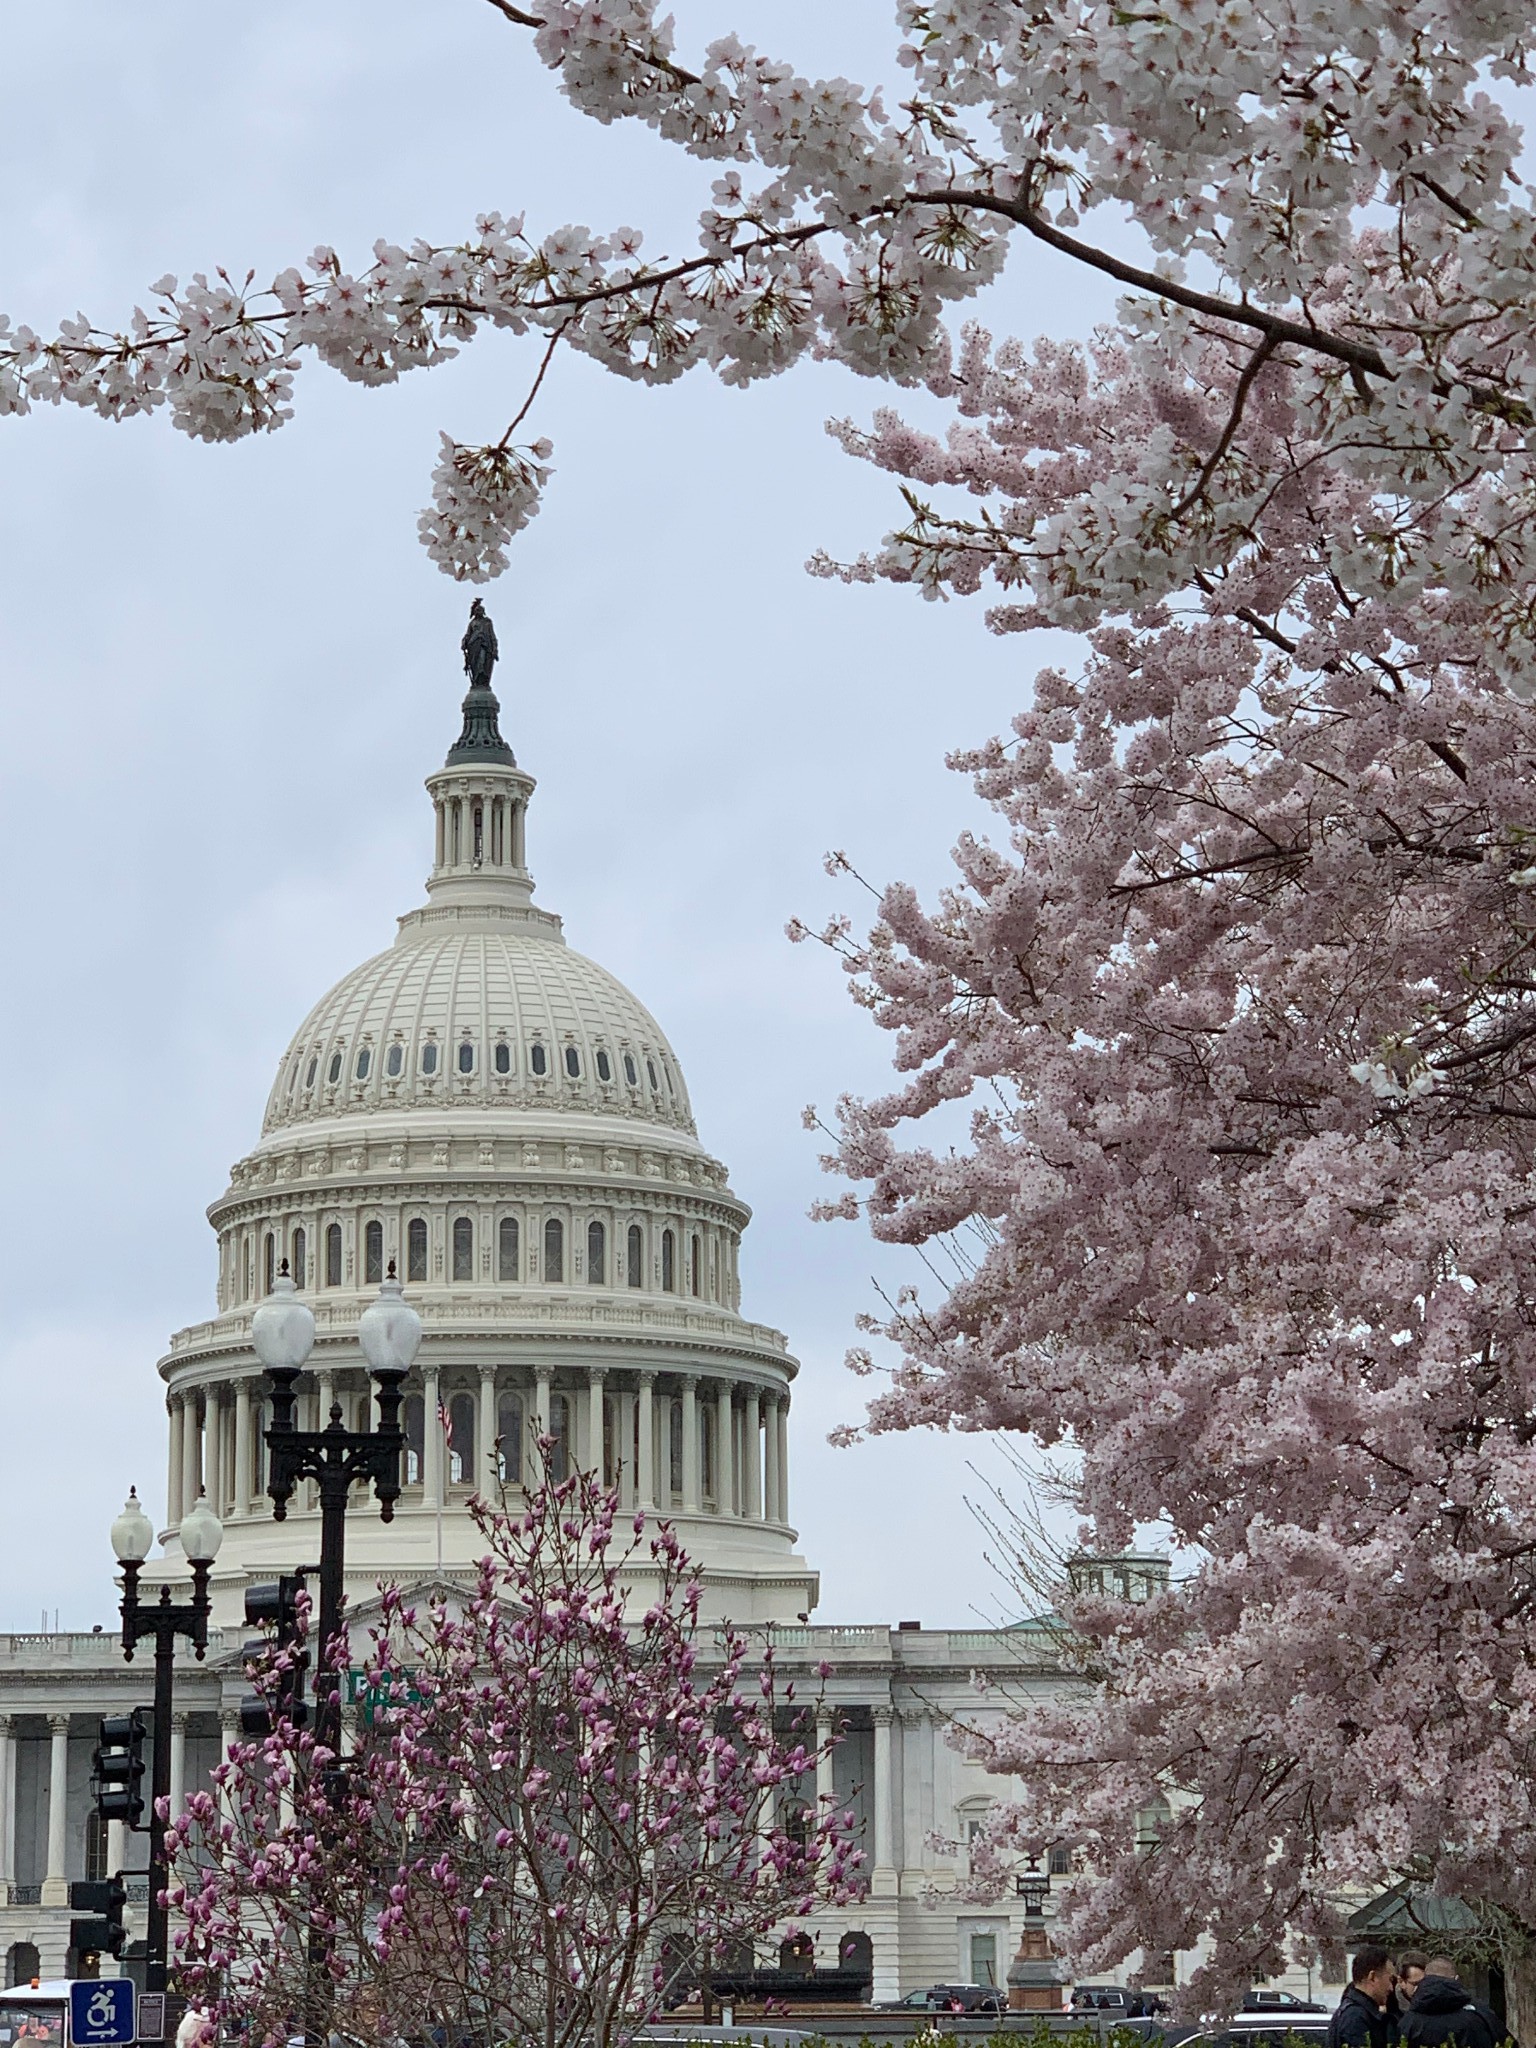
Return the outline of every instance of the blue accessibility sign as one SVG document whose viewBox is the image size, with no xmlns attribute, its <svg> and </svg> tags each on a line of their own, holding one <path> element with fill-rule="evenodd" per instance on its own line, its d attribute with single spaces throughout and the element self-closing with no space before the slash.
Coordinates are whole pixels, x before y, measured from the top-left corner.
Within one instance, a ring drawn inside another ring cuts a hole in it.
<svg viewBox="0 0 1536 2048">
<path fill-rule="evenodd" d="M 70 2034 L 73 2048 L 120 2048 L 120 2044 L 133 2044 L 136 2039 L 135 1987 L 132 1979 L 124 1977 L 110 1980 L 76 1980 L 70 1985 Z"/>
</svg>

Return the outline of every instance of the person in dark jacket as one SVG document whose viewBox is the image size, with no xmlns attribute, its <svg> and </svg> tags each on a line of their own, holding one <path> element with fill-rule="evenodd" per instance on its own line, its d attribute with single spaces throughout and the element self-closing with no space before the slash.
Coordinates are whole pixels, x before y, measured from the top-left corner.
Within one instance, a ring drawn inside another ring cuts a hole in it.
<svg viewBox="0 0 1536 2048">
<path fill-rule="evenodd" d="M 1328 2035 L 1328 2048 L 1396 2048 L 1399 2040 L 1398 2022 L 1393 2005 L 1395 1971 L 1386 1949 L 1374 1944 L 1362 1947 L 1353 1958 L 1350 1984 L 1333 2016 Z"/>
<path fill-rule="evenodd" d="M 1500 2048 L 1505 2032 L 1490 2009 L 1474 2000 L 1459 1980 L 1454 1960 L 1443 1956 L 1432 1957 L 1402 2024 L 1402 2039 L 1407 2048 L 1440 2048 L 1453 2042 L 1456 2048 Z"/>
</svg>

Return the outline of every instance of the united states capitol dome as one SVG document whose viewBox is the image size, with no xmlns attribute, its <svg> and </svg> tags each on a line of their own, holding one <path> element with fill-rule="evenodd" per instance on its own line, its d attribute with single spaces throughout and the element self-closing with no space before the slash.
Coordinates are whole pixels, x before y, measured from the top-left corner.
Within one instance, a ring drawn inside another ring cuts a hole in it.
<svg viewBox="0 0 1536 2048">
<path fill-rule="evenodd" d="M 286 1273 L 313 1310 L 317 1340 L 297 1395 L 309 1429 L 337 1414 L 363 1428 L 373 1400 L 357 1320 L 394 1272 L 423 1319 L 422 1351 L 404 1390 L 404 1491 L 387 1530 L 355 1503 L 347 1571 L 357 1598 L 389 1572 L 469 1572 L 480 1540 L 470 1502 L 488 1487 L 523 1488 L 551 1440 L 556 1475 L 576 1465 L 601 1473 L 627 1508 L 662 1511 L 689 1528 L 687 1547 L 704 1569 L 708 1610 L 740 1619 L 792 1619 L 815 1602 L 815 1576 L 795 1553 L 790 1521 L 787 1416 L 797 1366 L 781 1333 L 742 1315 L 739 1251 L 750 1213 L 699 1139 L 678 1059 L 654 1017 L 618 979 L 566 943 L 560 917 L 535 901 L 525 830 L 534 783 L 503 738 L 487 668 L 471 678 L 459 737 L 428 782 L 434 834 L 425 903 L 400 917 L 394 943 L 345 975 L 312 1007 L 282 1056 L 255 1147 L 231 1167 L 229 1186 L 208 1210 L 220 1246 L 216 1315 L 176 1333 L 161 1366 L 169 1405 L 169 1525 L 204 1491 L 228 1528 L 214 1583 L 217 1612 L 235 1612 L 242 1585 L 303 1560 L 314 1545 L 312 1498 L 274 1525 L 264 1500 L 267 1391 L 251 1346 L 251 1315 Z"/>
</svg>

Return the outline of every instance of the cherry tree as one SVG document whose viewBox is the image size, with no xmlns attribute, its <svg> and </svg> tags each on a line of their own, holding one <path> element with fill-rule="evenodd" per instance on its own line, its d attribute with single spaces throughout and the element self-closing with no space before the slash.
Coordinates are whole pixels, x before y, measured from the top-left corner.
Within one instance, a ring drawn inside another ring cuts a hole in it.
<svg viewBox="0 0 1536 2048">
<path fill-rule="evenodd" d="M 679 1973 L 706 1972 L 751 1939 L 852 1895 L 859 1859 L 848 1818 L 802 1794 L 818 1753 L 795 1733 L 813 1715 L 777 1677 L 771 1649 L 750 1665 L 744 1637 L 700 1628 L 700 1581 L 668 1524 L 620 1526 L 615 1496 L 584 1475 L 537 1489 L 520 1509 L 473 1504 L 488 1552 L 463 1597 L 436 1591 L 420 1609 L 386 1587 L 365 1675 L 370 1719 L 353 1754 L 335 1758 L 280 1712 L 267 1739 L 235 1745 L 171 1830 L 179 1976 L 209 2013 L 238 2020 L 252 2042 L 285 2044 L 301 2018 L 318 2036 L 465 2041 L 610 2044 L 655 2015 Z M 262 1678 L 275 1706 L 286 1696 L 281 1657 Z"/>
</svg>

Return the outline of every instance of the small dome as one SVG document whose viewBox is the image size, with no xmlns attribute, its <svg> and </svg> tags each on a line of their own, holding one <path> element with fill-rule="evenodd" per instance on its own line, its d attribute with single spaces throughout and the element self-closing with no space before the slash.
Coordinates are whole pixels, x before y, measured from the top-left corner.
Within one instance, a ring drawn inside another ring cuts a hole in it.
<svg viewBox="0 0 1536 2048">
<path fill-rule="evenodd" d="M 406 927 L 395 945 L 352 971 L 315 1005 L 284 1055 L 266 1110 L 262 1135 L 329 1118 L 414 1108 L 446 1111 L 497 1106 L 629 1117 L 693 1134 L 692 1114 L 677 1058 L 651 1014 L 616 978 L 546 929 L 451 924 L 445 929 Z"/>
</svg>

